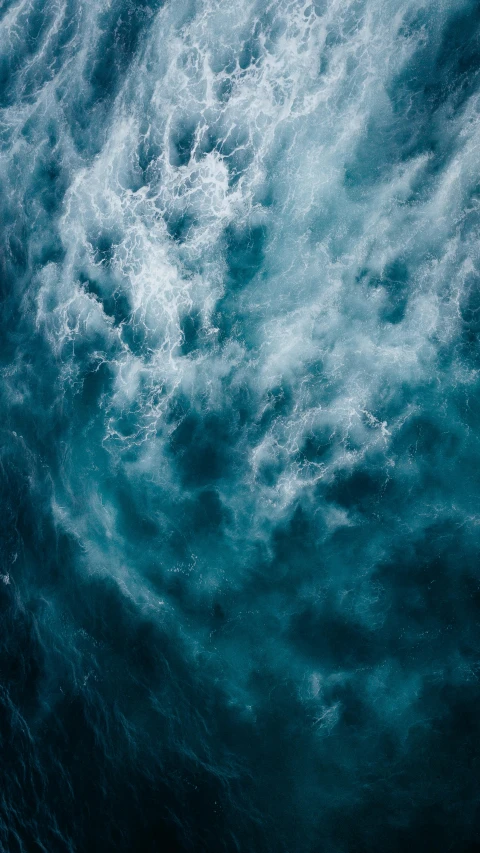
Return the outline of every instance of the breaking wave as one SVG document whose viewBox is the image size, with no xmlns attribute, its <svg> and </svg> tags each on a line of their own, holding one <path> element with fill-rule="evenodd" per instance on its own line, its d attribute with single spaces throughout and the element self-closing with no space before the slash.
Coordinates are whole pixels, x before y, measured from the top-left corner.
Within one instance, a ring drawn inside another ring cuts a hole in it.
<svg viewBox="0 0 480 853">
<path fill-rule="evenodd" d="M 0 7 L 1 413 L 0 737 L 2 746 L 0 848 L 8 853 L 83 851 L 243 851 L 251 853 L 374 853 L 416 851 L 472 853 L 480 828 L 478 772 L 480 468 L 480 6 L 473 0 L 275 0 L 94 0 L 4 0 Z"/>
</svg>

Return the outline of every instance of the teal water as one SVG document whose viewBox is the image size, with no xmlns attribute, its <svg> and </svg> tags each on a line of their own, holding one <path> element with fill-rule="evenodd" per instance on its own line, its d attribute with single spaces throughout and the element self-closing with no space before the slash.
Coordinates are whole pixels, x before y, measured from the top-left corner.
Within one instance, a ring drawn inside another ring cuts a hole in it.
<svg viewBox="0 0 480 853">
<path fill-rule="evenodd" d="M 4 0 L 0 5 L 0 361 L 1 449 L 0 472 L 0 849 L 3 853 L 111 851 L 225 853 L 475 853 L 479 839 L 480 546 L 480 6 L 471 0 L 276 0 L 134 0 Z"/>
</svg>

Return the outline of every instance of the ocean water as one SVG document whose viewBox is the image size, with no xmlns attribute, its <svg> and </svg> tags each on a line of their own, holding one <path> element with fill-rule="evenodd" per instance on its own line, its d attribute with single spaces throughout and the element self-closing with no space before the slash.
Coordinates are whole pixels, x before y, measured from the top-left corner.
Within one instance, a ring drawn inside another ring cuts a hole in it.
<svg viewBox="0 0 480 853">
<path fill-rule="evenodd" d="M 0 430 L 0 850 L 4 853 L 474 853 L 480 842 L 480 4 L 471 0 L 3 0 L 0 4 Z"/>
</svg>

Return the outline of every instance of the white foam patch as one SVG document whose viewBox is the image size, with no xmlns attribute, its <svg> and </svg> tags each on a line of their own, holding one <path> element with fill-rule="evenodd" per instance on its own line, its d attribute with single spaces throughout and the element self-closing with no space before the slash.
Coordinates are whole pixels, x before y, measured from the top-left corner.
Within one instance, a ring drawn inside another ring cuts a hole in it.
<svg viewBox="0 0 480 853">
<path fill-rule="evenodd" d="M 370 456 L 381 460 L 386 482 L 394 465 L 404 465 L 406 478 L 415 476 L 416 460 L 394 461 L 391 448 L 397 432 L 417 410 L 407 398 L 387 421 L 381 410 L 401 386 L 416 389 L 434 375 L 439 350 L 457 338 L 467 277 L 479 267 L 477 230 L 467 231 L 465 202 L 477 180 L 480 129 L 477 98 L 471 97 L 460 116 L 445 114 L 444 124 L 454 138 L 451 160 L 419 189 L 433 156 L 422 151 L 356 180 L 348 178 L 374 127 L 385 127 L 395 114 L 389 90 L 425 39 L 423 30 L 408 29 L 407 18 L 423 7 L 436 19 L 429 38 L 439 40 L 447 11 L 436 4 L 332 2 L 225 3 L 205 0 L 196 4 L 166 3 L 157 15 L 115 98 L 104 144 L 94 158 L 82 157 L 66 134 L 65 150 L 71 177 L 62 207 L 60 233 L 65 259 L 45 265 L 37 275 L 36 320 L 57 358 L 63 383 L 82 383 L 78 348 L 88 346 L 92 362 L 109 365 L 113 378 L 98 442 L 131 483 L 144 482 L 179 499 L 186 489 L 171 461 L 170 442 L 185 413 L 169 419 L 170 405 L 183 394 L 197 414 L 232 412 L 238 390 L 247 388 L 254 426 L 270 413 L 267 429 L 239 429 L 234 484 L 217 483 L 223 505 L 233 518 L 231 540 L 239 552 L 260 543 L 271 556 L 270 534 L 300 500 L 313 502 L 316 491 Z M 83 511 L 67 493 L 54 509 L 58 521 L 90 546 L 92 565 L 106 549 L 108 568 L 127 584 L 135 569 L 120 565 L 122 530 L 113 506 L 94 495 Z M 42 87 L 36 103 L 5 117 L 18 147 L 27 146 L 20 135 L 28 121 L 43 111 L 62 115 L 54 94 L 66 79 L 84 88 L 86 69 L 100 37 L 98 16 L 108 5 L 86 12 L 74 59 Z M 235 289 L 229 279 L 227 235 L 264 229 L 263 258 L 248 283 Z M 211 597 L 212 589 L 240 585 L 247 571 L 242 564 L 226 568 L 220 564 L 193 567 L 187 577 L 200 596 Z M 411 262 L 404 315 L 395 324 L 384 317 L 390 297 L 386 283 L 390 266 L 407 255 Z M 318 510 L 328 531 L 361 525 L 355 510 L 329 506 Z M 331 438 L 331 452 L 321 459 L 307 459 L 302 450 L 308 437 L 321 432 Z M 17 38 L 18 22 L 29 4 L 19 3 L 1 21 L 2 44 Z M 184 319 L 198 316 L 206 344 L 185 353 Z M 328 732 L 337 723 L 338 709 L 318 702 L 311 724 Z M 470 385 L 474 373 L 455 357 L 445 383 Z M 232 335 L 222 338 L 219 313 L 231 311 Z M 61 24 L 64 7 L 59 5 L 44 45 Z M 322 689 L 312 675 L 309 698 L 316 701 Z M 132 415 L 133 427 L 125 431 L 121 419 Z M 239 681 L 251 670 L 246 660 Z M 274 408 L 281 393 L 286 403 Z"/>
</svg>

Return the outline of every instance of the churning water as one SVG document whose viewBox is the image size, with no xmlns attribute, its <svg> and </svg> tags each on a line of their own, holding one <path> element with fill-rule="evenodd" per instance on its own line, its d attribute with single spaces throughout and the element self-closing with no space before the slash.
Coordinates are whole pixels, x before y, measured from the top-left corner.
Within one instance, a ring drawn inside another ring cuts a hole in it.
<svg viewBox="0 0 480 853">
<path fill-rule="evenodd" d="M 479 746 L 480 742 L 480 5 L 473 0 L 4 0 L 0 5 L 1 412 L 0 849 L 6 853 L 170 853 L 381 853 L 474 851 L 480 828 Z"/>
</svg>

